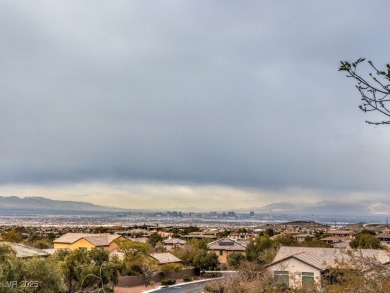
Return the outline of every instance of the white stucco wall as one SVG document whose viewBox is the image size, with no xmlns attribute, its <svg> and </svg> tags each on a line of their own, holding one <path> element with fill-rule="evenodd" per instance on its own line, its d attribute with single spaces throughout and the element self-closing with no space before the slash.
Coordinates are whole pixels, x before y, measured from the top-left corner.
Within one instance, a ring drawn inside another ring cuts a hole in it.
<svg viewBox="0 0 390 293">
<path fill-rule="evenodd" d="M 302 288 L 302 272 L 307 272 L 314 273 L 314 280 L 320 287 L 321 278 L 321 274 L 320 270 L 313 267 L 294 258 L 290 258 L 274 265 L 268 267 L 267 269 L 274 275 L 274 271 L 289 271 L 289 284 L 290 288 Z"/>
</svg>

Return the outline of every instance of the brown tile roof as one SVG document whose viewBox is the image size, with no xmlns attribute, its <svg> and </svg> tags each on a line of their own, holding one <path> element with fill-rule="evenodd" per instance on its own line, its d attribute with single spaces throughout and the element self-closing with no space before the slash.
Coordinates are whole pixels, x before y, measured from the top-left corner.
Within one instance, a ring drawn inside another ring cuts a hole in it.
<svg viewBox="0 0 390 293">
<path fill-rule="evenodd" d="M 176 238 L 173 238 L 169 239 L 163 240 L 163 243 L 166 245 L 184 245 L 185 243 L 185 241 L 181 239 Z"/>
<path fill-rule="evenodd" d="M 91 243 L 96 246 L 109 246 L 111 242 L 122 236 L 118 235 L 113 235 L 109 234 L 107 235 L 93 235 L 82 237 Z"/>
<path fill-rule="evenodd" d="M 303 262 L 313 266 L 321 270 L 325 270 L 326 268 L 323 263 L 312 255 L 305 253 L 298 253 L 294 255 L 293 256 L 293 257 Z"/>
<path fill-rule="evenodd" d="M 159 264 L 173 263 L 177 263 L 182 261 L 171 253 L 153 253 L 148 255 L 155 259 L 159 262 Z"/>
<path fill-rule="evenodd" d="M 67 233 L 54 240 L 53 243 L 64 243 L 71 244 L 79 240 L 85 236 L 90 234 L 80 233 Z"/>
<path fill-rule="evenodd" d="M 327 237 L 321 238 L 322 241 L 344 241 L 349 240 L 349 237 L 347 236 L 329 236 Z"/>
<path fill-rule="evenodd" d="M 149 242 L 148 241 L 148 238 L 146 237 L 142 237 L 132 238 L 126 237 L 129 239 L 134 242 L 145 243 Z"/>
<path fill-rule="evenodd" d="M 111 242 L 122 236 L 118 235 L 106 234 L 97 234 L 75 233 L 66 233 L 66 234 L 54 240 L 53 243 L 62 243 L 71 244 L 81 239 L 85 239 L 86 240 L 95 246 L 109 246 Z"/>
<path fill-rule="evenodd" d="M 328 268 L 337 266 L 337 261 L 346 260 L 351 259 L 346 249 L 334 248 L 294 247 L 282 246 L 279 250 L 275 257 L 273 261 L 268 267 L 287 259 L 291 257 L 298 259 L 308 264 L 321 270 Z M 374 258 L 381 263 L 388 263 L 390 260 L 390 258 L 387 251 L 382 250 L 368 249 L 362 249 L 358 251 L 354 250 L 348 250 L 351 252 L 357 255 L 357 256 L 361 254 L 363 257 Z"/>
<path fill-rule="evenodd" d="M 222 238 L 208 244 L 207 246 L 209 250 L 217 250 L 236 251 L 245 251 L 246 248 L 246 244 L 242 242 L 237 241 L 229 238 Z"/>
</svg>

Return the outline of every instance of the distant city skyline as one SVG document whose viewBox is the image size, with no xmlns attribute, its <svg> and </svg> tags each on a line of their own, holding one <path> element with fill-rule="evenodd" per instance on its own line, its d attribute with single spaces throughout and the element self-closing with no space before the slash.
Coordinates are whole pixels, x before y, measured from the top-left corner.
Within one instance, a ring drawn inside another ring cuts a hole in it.
<svg viewBox="0 0 390 293">
<path fill-rule="evenodd" d="M 337 2 L 287 1 L 166 1 L 162 2 L 128 1 L 95 2 L 67 0 L 63 1 L 3 1 L 0 13 L 1 60 L 0 79 L 0 196 L 42 196 L 53 199 L 78 200 L 103 205 L 145 209 L 177 209 L 189 207 L 215 209 L 251 208 L 278 202 L 312 203 L 327 200 L 359 201 L 367 199 L 380 201 L 387 200 L 390 181 L 384 176 L 390 172 L 390 126 L 374 127 L 363 122 L 376 114 L 364 114 L 358 108 L 360 97 L 352 80 L 337 71 L 340 60 L 355 60 L 360 57 L 371 59 L 380 68 L 390 61 L 385 37 L 390 29 L 386 13 L 390 7 L 387 1 L 341 1 Z"/>
</svg>

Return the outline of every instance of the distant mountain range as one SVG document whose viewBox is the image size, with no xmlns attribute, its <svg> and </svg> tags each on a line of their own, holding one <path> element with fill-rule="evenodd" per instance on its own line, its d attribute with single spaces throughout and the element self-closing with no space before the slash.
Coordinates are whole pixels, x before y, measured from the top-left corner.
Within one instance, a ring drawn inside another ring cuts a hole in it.
<svg viewBox="0 0 390 293">
<path fill-rule="evenodd" d="M 267 213 L 271 212 L 277 214 L 304 214 L 327 215 L 356 215 L 360 216 L 371 215 L 381 215 L 390 214 L 390 202 L 386 201 L 357 201 L 353 202 L 347 201 L 323 201 L 311 204 L 283 202 L 270 204 L 259 208 L 245 209 L 247 211 L 254 211 L 258 213 Z"/>
<path fill-rule="evenodd" d="M 60 211 L 69 211 L 92 212 L 123 212 L 128 210 L 115 207 L 111 207 L 96 205 L 91 203 L 71 201 L 53 200 L 42 197 L 26 197 L 22 198 L 15 196 L 7 196 L 9 197 L 0 196 L 0 210 L 28 210 L 35 211 L 39 210 Z"/>
<path fill-rule="evenodd" d="M 253 210 L 257 214 L 266 214 L 270 213 L 277 214 L 303 214 L 326 215 L 354 215 L 358 216 L 373 215 L 390 215 L 390 201 L 370 201 L 369 200 L 352 202 L 346 201 L 324 201 L 312 204 L 284 202 L 274 203 L 260 207 L 245 208 L 237 209 L 226 209 L 225 211 L 234 211 L 238 213 L 246 213 Z M 64 211 L 81 213 L 86 212 L 114 212 L 123 213 L 129 211 L 141 211 L 141 209 L 125 209 L 116 207 L 96 205 L 91 203 L 71 201 L 53 200 L 42 197 L 26 197 L 22 198 L 15 196 L 7 196 L 9 197 L 0 196 L 0 211 L 4 210 L 45 211 L 64 212 Z M 209 212 L 205 209 L 189 208 L 177 208 L 170 209 L 174 210 L 186 212 L 192 211 L 195 212 Z M 221 208 L 220 212 L 224 211 Z M 142 211 L 146 211 L 144 208 Z"/>
</svg>

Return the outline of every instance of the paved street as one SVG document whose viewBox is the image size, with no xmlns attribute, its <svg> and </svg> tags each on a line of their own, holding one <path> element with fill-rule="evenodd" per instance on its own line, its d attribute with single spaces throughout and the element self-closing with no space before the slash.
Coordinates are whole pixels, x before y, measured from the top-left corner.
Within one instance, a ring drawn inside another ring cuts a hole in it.
<svg viewBox="0 0 390 293">
<path fill-rule="evenodd" d="M 204 280 L 188 283 L 184 283 L 174 286 L 149 291 L 147 292 L 160 293 L 199 293 L 203 292 L 204 287 L 206 283 L 210 281 L 210 279 L 206 280 Z M 224 279 L 222 278 L 214 278 L 216 279 L 211 279 L 213 280 Z"/>
</svg>

